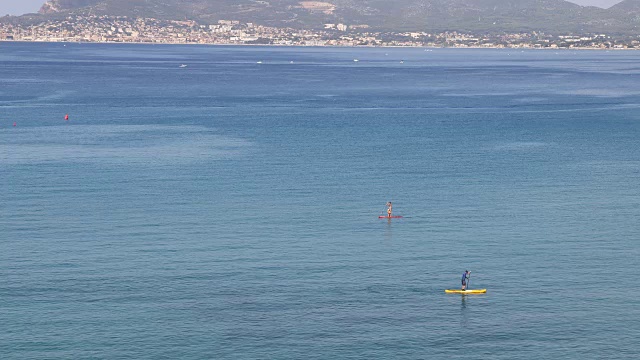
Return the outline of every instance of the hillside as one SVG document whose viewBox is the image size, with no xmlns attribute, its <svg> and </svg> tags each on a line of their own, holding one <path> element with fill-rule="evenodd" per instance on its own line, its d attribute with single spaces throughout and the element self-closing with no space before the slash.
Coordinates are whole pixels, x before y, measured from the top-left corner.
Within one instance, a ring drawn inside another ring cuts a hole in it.
<svg viewBox="0 0 640 360">
<path fill-rule="evenodd" d="M 97 15 L 115 15 L 164 19 L 191 19 L 206 23 L 213 23 L 222 19 L 237 20 L 278 27 L 321 28 L 326 23 L 366 24 L 377 30 L 403 31 L 407 30 L 436 31 L 448 30 L 494 32 L 509 31 L 580 32 L 621 32 L 632 31 L 640 18 L 640 0 L 627 0 L 607 10 L 594 7 L 584 7 L 562 0 L 336 0 L 314 1 L 280 0 L 130 0 L 50 0 L 41 8 L 42 16 L 58 16 L 70 13 L 91 13 Z"/>
</svg>

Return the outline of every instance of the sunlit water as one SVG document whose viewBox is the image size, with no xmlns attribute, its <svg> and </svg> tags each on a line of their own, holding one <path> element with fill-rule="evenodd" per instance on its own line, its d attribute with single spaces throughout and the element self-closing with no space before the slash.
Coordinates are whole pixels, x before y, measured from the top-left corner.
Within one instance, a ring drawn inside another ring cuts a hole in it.
<svg viewBox="0 0 640 360">
<path fill-rule="evenodd" d="M 640 311 L 635 285 L 640 253 L 640 53 L 551 51 L 291 48 L 0 43 L 0 354 L 2 359 L 457 359 L 630 359 L 637 353 Z M 443 289 L 457 287 L 463 270 L 472 270 L 471 288 L 488 288 L 486 296 L 445 295 Z M 378 220 L 388 200 L 403 219 Z"/>
</svg>

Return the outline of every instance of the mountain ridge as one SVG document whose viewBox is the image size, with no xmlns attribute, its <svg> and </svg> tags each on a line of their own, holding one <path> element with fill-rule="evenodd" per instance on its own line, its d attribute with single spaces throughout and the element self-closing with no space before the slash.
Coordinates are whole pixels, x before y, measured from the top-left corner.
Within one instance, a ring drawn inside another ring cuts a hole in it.
<svg viewBox="0 0 640 360">
<path fill-rule="evenodd" d="M 640 24 L 640 0 L 625 0 L 607 9 L 579 5 L 563 0 L 397 0 L 392 3 L 386 0 L 330 0 L 316 1 L 282 0 L 165 0 L 161 2 L 149 0 L 50 0 L 43 5 L 40 11 L 42 17 L 75 14 L 87 14 L 138 17 L 148 17 L 162 19 L 187 19 L 205 23 L 213 23 L 223 19 L 255 23 L 268 26 L 317 29 L 326 23 L 365 24 L 376 31 L 461 31 L 484 32 L 519 31 L 566 32 L 604 32 L 627 33 L 637 32 Z"/>
</svg>

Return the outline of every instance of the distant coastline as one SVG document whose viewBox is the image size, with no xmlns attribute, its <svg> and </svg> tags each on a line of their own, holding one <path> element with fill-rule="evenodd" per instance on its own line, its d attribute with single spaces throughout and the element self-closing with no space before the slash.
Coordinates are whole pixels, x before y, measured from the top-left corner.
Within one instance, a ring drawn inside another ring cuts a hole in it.
<svg viewBox="0 0 640 360">
<path fill-rule="evenodd" d="M 218 45 L 326 46 L 347 47 L 416 47 L 439 48 L 543 49 L 604 50 L 640 49 L 640 37 L 596 33 L 576 34 L 550 34 L 534 31 L 513 33 L 479 34 L 450 31 L 436 33 L 422 32 L 386 32 L 372 31 L 365 25 L 325 24 L 323 30 L 309 30 L 271 27 L 231 20 L 221 20 L 215 25 L 204 25 L 191 21 L 159 20 L 155 19 L 99 16 L 78 16 L 59 21 L 49 20 L 45 22 L 33 25 L 5 23 L 0 22 L 0 41 L 91 43 L 183 44 Z"/>
<path fill-rule="evenodd" d="M 329 45 L 269 44 L 235 43 L 188 43 L 136 42 L 98 41 L 61 41 L 39 40 L 6 40 L 0 39 L 0 43 L 31 43 L 54 44 L 92 44 L 115 45 L 144 45 L 155 46 L 159 45 L 176 46 L 198 46 L 215 46 L 238 47 L 242 46 L 251 47 L 291 47 L 310 48 L 314 47 L 319 48 L 390 48 L 441 49 L 470 49 L 479 50 L 483 49 L 504 50 L 522 50 L 557 51 L 569 51 L 573 50 L 588 51 L 627 51 L 640 50 L 640 48 L 611 48 L 589 47 L 532 47 L 468 46 L 442 46 L 420 45 L 411 46 L 391 45 Z"/>
</svg>

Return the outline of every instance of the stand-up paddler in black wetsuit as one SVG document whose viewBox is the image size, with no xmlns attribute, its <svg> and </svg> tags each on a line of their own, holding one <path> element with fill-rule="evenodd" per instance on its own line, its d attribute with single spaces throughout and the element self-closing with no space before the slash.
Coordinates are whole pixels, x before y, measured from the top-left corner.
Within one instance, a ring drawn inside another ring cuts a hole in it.
<svg viewBox="0 0 640 360">
<path fill-rule="evenodd" d="M 462 275 L 462 291 L 467 290 L 467 285 L 468 285 L 471 272 L 467 270 L 465 270 L 465 271 Z"/>
</svg>

